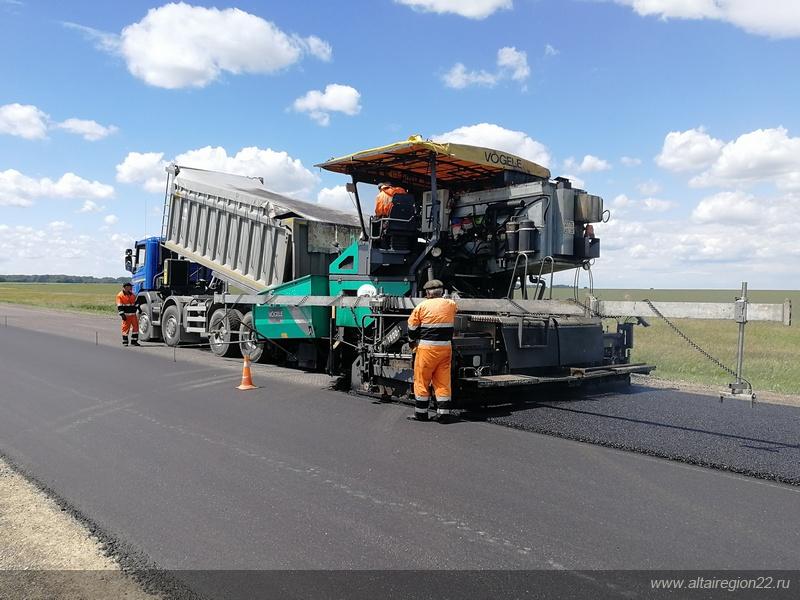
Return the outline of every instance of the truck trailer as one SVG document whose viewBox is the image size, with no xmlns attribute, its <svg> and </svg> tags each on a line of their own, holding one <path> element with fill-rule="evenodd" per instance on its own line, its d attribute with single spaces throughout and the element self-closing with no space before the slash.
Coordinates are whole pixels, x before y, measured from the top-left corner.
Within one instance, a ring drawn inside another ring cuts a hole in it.
<svg viewBox="0 0 800 600">
<path fill-rule="evenodd" d="M 413 136 L 408 140 L 327 160 L 317 167 L 348 176 L 358 217 L 273 193 L 260 179 L 211 172 L 174 165 L 168 168 L 162 236 L 139 241 L 125 259 L 133 274 L 143 341 L 163 340 L 167 345 L 207 342 L 215 354 L 230 357 L 242 352 L 254 360 L 274 360 L 305 369 L 323 369 L 340 376 L 354 392 L 403 402 L 410 397 L 414 356 L 408 337 L 407 318 L 419 301 L 424 283 L 439 278 L 458 307 L 453 343 L 453 399 L 455 403 L 529 397 L 541 384 L 576 385 L 603 379 L 630 381 L 630 373 L 649 373 L 655 366 L 630 363 L 634 326 L 655 312 L 638 303 L 612 303 L 616 312 L 608 312 L 602 301 L 578 299 L 578 280 L 600 256 L 601 240 L 594 234 L 594 225 L 609 220 L 601 197 L 577 188 L 540 165 L 505 152 L 460 144 L 441 144 Z M 382 182 L 404 187 L 406 193 L 395 195 L 390 213 L 382 217 L 365 217 L 358 186 Z M 575 297 L 571 300 L 552 299 L 554 273 L 575 270 Z M 750 319 L 787 320 L 784 305 L 750 305 Z M 675 308 L 680 316 L 712 316 L 696 306 Z M 608 332 L 603 318 L 616 317 L 616 325 Z"/>
</svg>

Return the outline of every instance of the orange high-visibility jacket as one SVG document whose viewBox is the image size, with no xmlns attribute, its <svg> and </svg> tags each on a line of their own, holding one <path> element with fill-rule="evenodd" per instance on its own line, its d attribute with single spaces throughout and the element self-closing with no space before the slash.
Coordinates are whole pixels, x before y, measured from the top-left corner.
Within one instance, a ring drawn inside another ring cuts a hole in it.
<svg viewBox="0 0 800 600">
<path fill-rule="evenodd" d="M 136 295 L 132 293 L 126 294 L 123 289 L 116 296 L 116 305 L 118 313 L 122 316 L 136 315 L 136 308 L 135 303 L 136 299 Z"/>
<path fill-rule="evenodd" d="M 404 194 L 408 192 L 405 189 L 397 186 L 385 188 L 376 195 L 375 216 L 378 217 L 389 217 L 393 203 L 393 196 L 397 194 Z"/>
<path fill-rule="evenodd" d="M 415 307 L 408 319 L 409 338 L 418 341 L 419 346 L 450 346 L 453 336 L 455 316 L 457 311 L 456 303 L 452 300 L 444 298 L 428 298 Z"/>
</svg>

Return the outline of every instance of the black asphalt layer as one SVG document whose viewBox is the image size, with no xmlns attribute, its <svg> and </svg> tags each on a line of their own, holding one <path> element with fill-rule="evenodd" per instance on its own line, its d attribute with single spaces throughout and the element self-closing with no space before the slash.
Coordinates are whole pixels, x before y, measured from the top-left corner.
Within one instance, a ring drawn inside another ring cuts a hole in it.
<svg viewBox="0 0 800 600">
<path fill-rule="evenodd" d="M 669 390 L 632 386 L 629 390 L 610 393 L 548 393 L 549 401 L 540 400 L 515 410 L 497 410 L 478 416 L 496 424 L 633 451 L 793 484 L 800 485 L 800 409 L 792 406 L 756 403 L 752 407 L 749 400 L 727 399 L 721 403 L 718 398 Z"/>
<path fill-rule="evenodd" d="M 124 565 L 151 565 L 169 569 L 800 569 L 800 530 L 787 525 L 800 513 L 800 488 L 480 422 L 464 421 L 450 425 L 407 422 L 408 407 L 374 402 L 319 387 L 317 378 L 273 377 L 265 370 L 253 369 L 258 391 L 236 391 L 239 374 L 204 361 L 168 360 L 154 349 L 111 347 L 13 327 L 0 329 L 0 452 L 93 526 Z M 568 574 L 575 586 L 599 586 L 597 597 L 627 593 L 601 572 L 592 577 Z M 219 580 L 208 574 L 189 583 L 222 596 Z"/>
</svg>

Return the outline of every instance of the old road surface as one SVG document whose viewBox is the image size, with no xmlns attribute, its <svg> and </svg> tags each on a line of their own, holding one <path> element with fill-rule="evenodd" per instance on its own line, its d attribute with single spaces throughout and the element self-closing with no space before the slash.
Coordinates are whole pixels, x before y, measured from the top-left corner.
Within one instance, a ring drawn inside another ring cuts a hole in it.
<svg viewBox="0 0 800 600">
<path fill-rule="evenodd" d="M 240 362 L 220 360 L 198 350 L 173 350 L 154 346 L 131 350 L 117 346 L 116 320 L 82 315 L 53 317 L 44 312 L 0 306 L 0 313 L 13 314 L 7 327 L 0 326 L 0 452 L 94 527 L 123 565 L 133 569 L 149 566 L 172 571 L 155 575 L 209 596 L 246 597 L 253 592 L 239 581 L 199 570 L 486 569 L 587 569 L 561 581 L 594 597 L 637 597 L 623 586 L 606 581 L 608 569 L 800 569 L 800 529 L 793 523 L 800 512 L 800 487 L 520 429 L 473 419 L 446 426 L 407 422 L 408 406 L 381 404 L 327 389 L 327 378 L 261 365 L 254 367 L 255 391 L 239 392 Z M 479 597 L 474 577 L 451 581 L 438 597 Z M 293 582 L 325 597 L 326 587 L 348 584 L 319 576 Z M 585 405 L 572 426 L 587 430 Z M 500 598 L 507 581 L 500 577 L 491 593 Z M 542 430 L 554 427 L 550 413 Z M 765 444 L 740 438 L 739 444 Z M 607 395 L 616 408 L 620 398 Z M 394 597 L 386 587 L 380 597 Z"/>
</svg>

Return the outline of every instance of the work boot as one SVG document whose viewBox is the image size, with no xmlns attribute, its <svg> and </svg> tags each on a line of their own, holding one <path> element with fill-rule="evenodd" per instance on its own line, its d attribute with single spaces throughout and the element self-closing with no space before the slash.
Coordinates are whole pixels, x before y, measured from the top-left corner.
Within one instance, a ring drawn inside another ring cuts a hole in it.
<svg viewBox="0 0 800 600">
<path fill-rule="evenodd" d="M 124 346 L 128 346 L 129 344 L 128 340 L 128 336 L 123 336 L 122 339 L 122 345 Z"/>
<path fill-rule="evenodd" d="M 132 346 L 140 347 L 141 345 L 137 342 L 139 341 L 134 340 L 129 344 Z"/>
<path fill-rule="evenodd" d="M 131 335 L 131 346 L 140 346 L 139 342 L 138 341 L 138 333 L 135 333 Z"/>
</svg>

